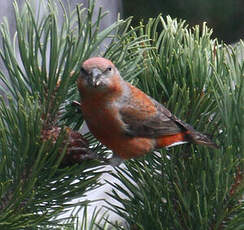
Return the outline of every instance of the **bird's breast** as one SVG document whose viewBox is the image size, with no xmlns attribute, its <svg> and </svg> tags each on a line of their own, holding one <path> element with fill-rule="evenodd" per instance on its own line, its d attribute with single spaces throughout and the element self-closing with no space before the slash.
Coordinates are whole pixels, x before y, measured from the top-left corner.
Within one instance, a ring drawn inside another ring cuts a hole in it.
<svg viewBox="0 0 244 230">
<path fill-rule="evenodd" d="M 88 127 L 95 137 L 96 137 L 100 140 L 106 138 L 113 138 L 122 134 L 124 125 L 120 118 L 119 112 L 117 108 L 108 103 L 107 104 L 101 103 L 97 100 L 95 100 L 91 103 L 86 103 L 86 102 L 82 104 L 82 112 L 85 119 L 87 123 Z"/>
<path fill-rule="evenodd" d="M 120 115 L 117 107 L 112 104 L 108 104 L 104 105 L 98 101 L 94 101 L 93 103 L 82 103 L 82 109 L 83 115 L 87 123 L 89 129 L 92 134 L 103 144 L 113 151 L 123 159 L 128 159 L 141 156 L 149 152 L 153 149 L 155 145 L 155 141 L 149 138 L 135 137 L 131 137 L 126 135 L 124 131 L 125 130 L 125 126 L 124 122 L 120 119 Z"/>
</svg>

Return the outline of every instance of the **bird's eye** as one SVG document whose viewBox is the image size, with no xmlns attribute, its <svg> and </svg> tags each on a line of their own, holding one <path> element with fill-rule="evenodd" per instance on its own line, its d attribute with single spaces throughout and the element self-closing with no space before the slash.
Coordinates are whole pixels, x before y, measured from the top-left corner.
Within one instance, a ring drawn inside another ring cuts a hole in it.
<svg viewBox="0 0 244 230">
<path fill-rule="evenodd" d="M 108 67 L 107 70 L 108 72 L 112 71 L 112 67 Z"/>
</svg>

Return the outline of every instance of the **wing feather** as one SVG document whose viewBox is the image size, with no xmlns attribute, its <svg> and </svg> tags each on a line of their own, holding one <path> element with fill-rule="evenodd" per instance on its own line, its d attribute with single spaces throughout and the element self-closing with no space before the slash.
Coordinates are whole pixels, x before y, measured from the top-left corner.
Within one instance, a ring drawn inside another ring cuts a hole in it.
<svg viewBox="0 0 244 230">
<path fill-rule="evenodd" d="M 175 117 L 170 111 L 153 99 L 151 99 L 152 103 L 152 106 L 154 106 L 156 112 L 152 113 L 149 113 L 148 110 L 151 111 L 147 104 L 138 106 L 137 104 L 133 106 L 130 102 L 130 108 L 126 107 L 120 109 L 120 113 L 122 121 L 126 124 L 126 134 L 131 136 L 135 136 L 155 138 L 168 135 L 173 135 L 188 129 L 188 125 L 183 122 Z M 136 116 L 136 114 L 140 114 L 140 116 Z"/>
</svg>

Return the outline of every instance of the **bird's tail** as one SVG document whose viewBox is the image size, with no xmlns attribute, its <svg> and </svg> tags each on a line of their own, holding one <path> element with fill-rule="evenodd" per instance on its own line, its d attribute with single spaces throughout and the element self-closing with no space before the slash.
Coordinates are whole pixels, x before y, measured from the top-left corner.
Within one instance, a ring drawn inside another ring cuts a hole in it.
<svg viewBox="0 0 244 230">
<path fill-rule="evenodd" d="M 186 143 L 193 143 L 197 144 L 204 145 L 214 148 L 218 148 L 217 144 L 213 142 L 210 138 L 203 134 L 191 128 L 190 130 L 183 131 L 176 134 L 165 136 L 159 137 L 161 138 L 156 139 L 156 148 L 169 147 L 170 147 Z"/>
<path fill-rule="evenodd" d="M 189 140 L 189 142 L 192 142 L 197 144 L 204 145 L 217 149 L 218 147 L 218 145 L 214 142 L 206 135 L 199 132 L 193 129 L 194 130 L 188 130 L 186 134 L 185 138 Z"/>
</svg>

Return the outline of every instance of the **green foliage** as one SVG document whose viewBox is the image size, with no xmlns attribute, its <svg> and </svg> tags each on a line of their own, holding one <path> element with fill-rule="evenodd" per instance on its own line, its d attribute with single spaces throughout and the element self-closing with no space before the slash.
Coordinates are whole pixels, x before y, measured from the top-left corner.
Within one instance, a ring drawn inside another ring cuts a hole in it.
<svg viewBox="0 0 244 230">
<path fill-rule="evenodd" d="M 20 229 L 29 228 L 34 229 L 38 226 L 57 226 L 62 224 L 56 217 L 62 213 L 76 206 L 82 206 L 89 201 L 73 204 L 69 202 L 73 199 L 82 196 L 86 191 L 96 188 L 99 184 L 97 180 L 101 173 L 96 172 L 100 163 L 95 161 L 83 162 L 81 164 L 63 168 L 61 164 L 67 147 L 62 145 L 66 134 L 62 130 L 54 144 L 49 141 L 43 141 L 43 131 L 57 127 L 63 128 L 65 124 L 78 130 L 83 122 L 82 117 L 72 110 L 70 104 L 73 99 L 78 99 L 78 94 L 75 84 L 76 79 L 78 75 L 81 62 L 92 55 L 99 55 L 99 45 L 110 35 L 113 39 L 108 54 L 116 56 L 117 60 L 123 63 L 118 57 L 118 51 L 115 46 L 123 34 L 123 39 L 131 40 L 132 34 L 136 35 L 133 29 L 127 33 L 131 19 L 125 21 L 119 20 L 104 30 L 100 30 L 101 19 L 107 14 L 100 9 L 98 15 L 94 21 L 94 2 L 90 0 L 88 9 L 77 6 L 74 12 L 67 12 L 59 1 L 50 1 L 45 5 L 46 13 L 41 16 L 40 10 L 33 9 L 27 0 L 22 9 L 18 8 L 17 2 L 14 3 L 17 31 L 13 41 L 11 40 L 7 22 L 1 25 L 2 47 L 0 54 L 6 69 L 0 72 L 2 87 L 7 97 L 1 100 L 0 107 L 1 114 L 0 125 L 0 182 L 1 186 L 0 193 L 0 229 Z M 142 37 L 121 48 L 124 60 L 133 57 L 125 49 L 132 50 L 139 54 L 140 47 L 138 43 L 146 38 Z M 96 146 L 97 142 L 89 133 L 87 138 L 92 146 Z M 61 24 L 56 22 L 60 12 L 62 8 L 63 20 Z M 141 60 L 137 58 L 132 60 L 139 64 Z M 95 151 L 103 151 L 100 145 Z M 130 67 L 131 74 L 135 68 Z"/>
<path fill-rule="evenodd" d="M 138 29 L 129 29 L 131 19 L 119 20 L 104 30 L 100 30 L 101 19 L 106 15 L 101 8 L 95 18 L 94 13 L 95 2 L 91 0 L 87 9 L 77 6 L 73 12 L 67 12 L 60 1 L 50 1 L 40 4 L 45 9 L 46 13 L 41 13 L 40 9 L 33 8 L 27 0 L 22 9 L 18 8 L 17 2 L 14 3 L 16 22 L 16 33 L 13 40 L 11 40 L 7 21 L 1 25 L 2 47 L 0 54 L 2 60 L 6 68 L 0 72 L 2 90 L 5 92 L 5 97 L 1 100 L 0 107 L 1 114 L 0 125 L 0 182 L 1 186 L 0 195 L 0 229 L 32 229 L 41 228 L 46 229 L 72 226 L 73 215 L 66 220 L 57 218 L 61 214 L 77 206 L 84 207 L 89 201 L 74 203 L 69 202 L 75 198 L 82 197 L 85 192 L 93 189 L 100 185 L 97 180 L 102 172 L 97 171 L 102 164 L 97 161 L 87 161 L 67 167 L 61 166 L 68 147 L 63 145 L 66 137 L 65 127 L 68 126 L 78 131 L 83 123 L 82 117 L 70 103 L 74 100 L 80 100 L 75 84 L 82 61 L 93 55 L 99 55 L 99 48 L 102 42 L 109 37 L 111 41 L 105 55 L 109 56 L 114 62 L 132 77 L 138 75 L 136 67 L 141 65 L 143 60 L 140 54 L 147 48 L 139 44 L 147 40 L 144 36 L 137 36 L 136 32 Z M 84 136 L 89 142 L 94 151 L 102 153 L 106 150 L 89 133 Z M 51 139 L 46 138 L 43 131 L 59 127 L 61 130 L 55 142 Z M 57 21 L 61 13 L 63 17 L 62 23 Z M 94 221 L 97 214 L 94 212 Z M 83 223 L 88 220 L 83 218 Z M 137 62 L 137 66 L 132 65 Z"/>
<path fill-rule="evenodd" d="M 200 131 L 210 133 L 219 145 L 221 149 L 215 150 L 193 145 L 184 145 L 150 154 L 142 159 L 127 161 L 125 169 L 119 168 L 114 176 L 125 185 L 111 184 L 122 193 L 113 191 L 111 196 L 121 203 L 122 208 L 111 204 L 112 210 L 124 218 L 133 229 L 241 229 L 244 221 L 242 194 L 244 190 L 243 174 L 244 134 L 244 92 L 243 87 L 244 65 L 243 58 L 237 58 L 240 49 L 244 49 L 243 43 L 234 48 L 221 44 L 215 39 L 211 39 L 211 31 L 206 26 L 190 28 L 182 21 L 173 20 L 169 17 L 165 20 L 160 16 L 135 28 L 130 28 L 131 18 L 119 20 L 104 30 L 100 31 L 100 22 L 105 15 L 100 8 L 98 15 L 94 21 L 94 2 L 90 1 L 87 10 L 78 5 L 74 12 L 66 12 L 63 6 L 58 2 L 51 1 L 46 5 L 47 13 L 42 16 L 27 1 L 21 11 L 14 2 L 17 32 L 12 42 L 6 22 L 1 27 L 2 47 L 0 54 L 6 68 L 0 72 L 6 96 L 0 103 L 0 229 L 41 229 L 110 229 L 107 213 L 99 217 L 100 209 L 95 210 L 89 224 L 86 208 L 81 222 L 77 222 L 77 213 L 72 213 L 71 218 L 59 220 L 59 215 L 78 206 L 83 209 L 89 201 L 73 204 L 69 201 L 82 196 L 87 191 L 101 185 L 96 181 L 102 172 L 97 171 L 101 165 L 98 161 L 87 161 L 67 167 L 60 167 L 68 146 L 63 144 L 65 137 L 65 125 L 79 131 L 83 123 L 82 115 L 70 104 L 74 100 L 79 100 L 79 95 L 75 84 L 81 62 L 91 56 L 102 55 L 112 60 L 120 71 L 122 76 L 162 103 L 181 119 L 191 124 Z M 43 141 L 43 129 L 60 127 L 61 131 L 55 143 L 51 141 Z M 84 136 L 90 142 L 90 148 L 100 154 L 106 154 L 107 150 L 89 133 Z M 109 37 L 111 42 L 104 52 L 99 51 L 100 44 Z M 64 18 L 60 26 L 57 22 L 60 7 Z M 123 229 L 116 223 L 110 228 Z M 122 198 L 121 193 L 128 198 Z"/>
<path fill-rule="evenodd" d="M 79 5 L 70 18 L 64 10 L 64 22 L 59 29 L 57 23 L 57 7 L 50 2 L 47 6 L 47 15 L 40 17 L 34 15 L 34 10 L 27 2 L 20 12 L 16 2 L 14 3 L 17 29 L 15 40 L 11 41 L 7 24 L 1 25 L 2 47 L 0 54 L 8 73 L 0 72 L 1 78 L 5 85 L 4 90 L 9 97 L 1 100 L 0 107 L 1 114 L 0 127 L 0 176 L 1 185 L 0 196 L 0 229 L 15 229 L 34 228 L 38 225 L 55 225 L 59 222 L 54 218 L 64 211 L 78 205 L 85 205 L 81 202 L 75 204 L 69 203 L 73 199 L 82 196 L 85 192 L 98 186 L 97 179 L 101 173 L 91 168 L 98 166 L 98 162 L 88 162 L 70 167 L 60 168 L 61 161 L 65 153 L 66 147 L 60 150 L 64 137 L 62 131 L 55 144 L 42 140 L 42 129 L 59 125 L 59 115 L 62 111 L 62 105 L 70 95 L 66 93 L 76 80 L 70 76 L 71 71 L 79 67 L 79 62 L 90 55 L 104 39 L 120 22 L 116 23 L 103 32 L 98 34 L 99 22 L 102 16 L 101 12 L 93 25 L 91 19 L 95 5 L 90 3 L 88 15 Z M 18 61 L 17 50 L 20 54 L 20 61 Z"/>
<path fill-rule="evenodd" d="M 209 26 L 214 29 L 213 33 L 214 37 L 218 37 L 219 39 L 224 41 L 230 43 L 236 42 L 238 39 L 243 38 L 243 27 L 240 22 L 244 20 L 244 2 L 241 0 L 232 1 L 226 0 L 214 0 L 216 1 L 208 0 L 188 0 L 183 2 L 180 0 L 166 0 L 162 1 L 154 0 L 149 1 L 145 0 L 136 0 L 132 1 L 123 1 L 124 13 L 125 17 L 133 15 L 134 17 L 134 24 L 138 24 L 142 19 L 147 20 L 152 17 L 153 18 L 161 13 L 166 16 L 169 15 L 174 18 L 176 17 L 186 20 L 189 25 L 193 26 L 194 25 L 201 24 L 206 21 Z"/>
<path fill-rule="evenodd" d="M 177 116 L 191 124 L 200 131 L 209 132 L 220 146 L 220 150 L 215 150 L 193 145 L 184 145 L 171 148 L 167 150 L 161 150 L 154 154 L 146 156 L 141 160 L 132 160 L 126 163 L 126 169 L 119 168 L 114 175 L 123 185 L 109 183 L 115 188 L 110 196 L 120 202 L 123 208 L 110 204 L 115 212 L 124 218 L 133 229 L 242 229 L 244 221 L 244 202 L 242 198 L 244 191 L 243 169 L 244 149 L 243 143 L 244 137 L 244 109 L 243 105 L 244 95 L 244 60 L 237 57 L 238 49 L 244 49 L 243 43 L 234 49 L 210 38 L 211 32 L 204 23 L 201 29 L 197 26 L 193 28 L 188 28 L 183 21 L 177 21 L 167 17 L 166 21 L 160 17 L 150 20 L 141 30 L 141 34 L 147 34 L 151 39 L 151 44 L 157 48 L 144 53 L 152 62 L 139 77 L 138 86 L 144 91 L 166 105 Z M 164 27 L 162 32 L 158 33 L 158 28 Z"/>
<path fill-rule="evenodd" d="M 101 209 L 103 208 L 95 208 L 91 215 L 88 211 L 88 207 L 86 206 L 81 206 L 80 208 L 76 209 L 74 209 L 71 215 L 73 218 L 66 220 L 66 224 L 59 229 L 66 230 L 93 230 L 111 230 L 111 225 L 110 227 L 108 221 L 106 221 L 108 217 L 107 212 L 103 212 L 105 211 Z M 57 229 L 47 225 L 48 226 L 42 226 L 41 230 Z M 78 213 L 81 212 L 82 210 L 82 214 L 83 214 L 81 218 L 78 217 Z"/>
</svg>

